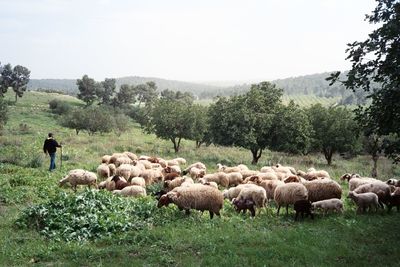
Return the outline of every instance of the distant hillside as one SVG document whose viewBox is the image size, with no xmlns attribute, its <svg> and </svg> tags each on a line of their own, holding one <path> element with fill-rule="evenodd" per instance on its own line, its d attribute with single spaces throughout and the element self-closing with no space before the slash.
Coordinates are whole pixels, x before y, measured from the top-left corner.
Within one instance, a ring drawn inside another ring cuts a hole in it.
<svg viewBox="0 0 400 267">
<path fill-rule="evenodd" d="M 343 104 L 357 104 L 362 103 L 365 99 L 365 94 L 363 91 L 355 93 L 345 89 L 342 85 L 336 84 L 331 87 L 325 79 L 331 73 L 322 73 L 282 79 L 271 81 L 284 90 L 284 94 L 289 95 L 308 95 L 331 98 L 340 98 Z M 172 80 L 163 79 L 159 78 L 147 77 L 130 76 L 126 77 L 117 78 L 117 88 L 122 84 L 139 85 L 153 80 L 156 83 L 159 90 L 169 89 L 192 93 L 200 99 L 211 99 L 217 96 L 228 96 L 242 94 L 248 91 L 251 85 L 249 84 L 244 84 L 232 86 L 220 86 L 205 84 Z M 61 91 L 75 96 L 78 92 L 75 79 L 32 79 L 28 85 L 28 90 L 44 90 Z"/>
</svg>

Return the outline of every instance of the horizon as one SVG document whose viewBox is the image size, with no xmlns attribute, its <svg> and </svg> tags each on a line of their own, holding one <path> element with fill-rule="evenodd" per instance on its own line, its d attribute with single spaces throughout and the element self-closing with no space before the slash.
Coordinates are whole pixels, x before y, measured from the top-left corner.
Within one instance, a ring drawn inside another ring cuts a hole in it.
<svg viewBox="0 0 400 267">
<path fill-rule="evenodd" d="M 171 80 L 202 83 L 270 81 L 338 70 L 343 71 L 351 68 L 345 53 L 347 43 L 366 39 L 373 26 L 364 21 L 365 15 L 371 13 L 375 6 L 375 0 L 336 1 L 332 0 L 290 1 L 255 1 L 247 2 L 222 0 L 217 2 L 213 1 L 191 2 L 176 0 L 165 2 L 158 0 L 143 3 L 139 1 L 91 1 L 41 0 L 32 2 L 27 0 L 0 1 L 0 38 L 8 42 L 0 42 L 0 51 L 7 51 L 0 59 L 2 64 L 22 65 L 30 69 L 32 79 L 77 79 L 86 74 L 96 80 L 112 77 L 154 77 Z"/>
</svg>

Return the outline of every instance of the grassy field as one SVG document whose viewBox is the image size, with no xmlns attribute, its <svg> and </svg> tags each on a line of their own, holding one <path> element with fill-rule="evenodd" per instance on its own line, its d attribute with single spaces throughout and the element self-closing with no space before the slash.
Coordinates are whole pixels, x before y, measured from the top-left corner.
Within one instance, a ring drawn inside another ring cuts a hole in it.
<svg viewBox="0 0 400 267">
<path fill-rule="evenodd" d="M 388 215 L 386 211 L 356 216 L 354 204 L 346 199 L 348 185 L 343 183 L 345 208 L 344 214 L 317 215 L 315 220 L 306 219 L 297 223 L 293 219 L 293 211 L 277 216 L 273 203 L 253 219 L 234 212 L 230 203 L 226 202 L 221 217 L 210 220 L 208 215 L 194 212 L 188 217 L 173 207 L 164 208 L 145 215 L 157 221 L 149 221 L 140 229 L 127 230 L 88 241 L 80 242 L 74 241 L 68 242 L 47 237 L 34 229 L 18 227 L 16 223 L 27 207 L 50 202 L 64 192 L 75 198 L 75 194 L 69 188 L 59 188 L 56 182 L 71 169 L 80 168 L 95 171 L 102 155 L 128 150 L 140 155 L 149 155 L 170 158 L 176 157 L 171 143 L 143 133 L 138 125 L 132 124 L 130 131 L 118 137 L 114 133 L 90 136 L 84 133 L 76 135 L 75 131 L 58 126 L 55 115 L 48 112 L 48 102 L 54 98 L 62 98 L 77 105 L 81 103 L 75 99 L 55 94 L 29 92 L 9 109 L 10 119 L 0 137 L 0 266 L 24 266 L 36 264 L 42 266 L 222 266 L 340 266 L 344 265 L 365 266 L 397 266 L 397 256 L 400 250 L 397 241 L 400 237 L 400 231 L 397 226 L 400 216 L 396 211 Z M 336 155 L 332 166 L 327 166 L 322 155 L 313 155 L 305 157 L 293 156 L 266 151 L 257 166 L 251 166 L 252 170 L 279 162 L 304 170 L 312 166 L 325 169 L 336 179 L 346 172 L 356 172 L 368 176 L 372 166 L 368 156 L 359 156 L 350 160 L 345 160 Z M 186 158 L 189 163 L 203 161 L 211 173 L 219 162 L 229 165 L 252 162 L 250 152 L 244 149 L 209 146 L 196 149 L 192 141 L 184 141 L 179 156 Z M 44 157 L 41 146 L 49 131 L 55 133 L 56 139 L 63 142 L 63 166 L 51 173 L 47 171 L 49 159 Z M 378 172 L 382 180 L 400 175 L 400 168 L 383 157 L 379 162 Z M 144 201 L 151 207 L 157 203 L 149 196 Z M 80 187 L 77 197 L 88 191 Z"/>
</svg>

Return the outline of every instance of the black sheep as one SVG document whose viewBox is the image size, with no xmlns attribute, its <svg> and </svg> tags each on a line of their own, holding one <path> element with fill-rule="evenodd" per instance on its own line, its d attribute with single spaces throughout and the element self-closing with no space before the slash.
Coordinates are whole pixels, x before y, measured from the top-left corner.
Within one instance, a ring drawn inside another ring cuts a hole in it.
<svg viewBox="0 0 400 267">
<path fill-rule="evenodd" d="M 251 212 L 251 216 L 254 217 L 255 215 L 255 211 L 254 207 L 255 205 L 254 201 L 247 199 L 240 199 L 240 200 L 235 198 L 235 199 L 232 200 L 232 204 L 234 205 L 235 209 L 239 214 L 243 209 L 243 214 L 247 213 L 246 212 L 246 210 L 249 210 Z"/>
<path fill-rule="evenodd" d="M 299 200 L 294 203 L 294 209 L 296 212 L 295 216 L 295 220 L 297 220 L 299 214 L 301 214 L 301 216 L 303 219 L 305 214 L 307 218 L 308 215 L 310 215 L 311 219 L 314 219 L 314 216 L 311 211 L 311 202 L 308 200 Z"/>
</svg>

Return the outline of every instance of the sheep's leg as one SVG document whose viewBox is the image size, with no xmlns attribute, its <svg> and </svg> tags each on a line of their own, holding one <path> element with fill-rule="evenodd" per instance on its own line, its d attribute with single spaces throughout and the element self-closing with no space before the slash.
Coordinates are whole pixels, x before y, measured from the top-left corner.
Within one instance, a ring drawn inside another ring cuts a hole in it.
<svg viewBox="0 0 400 267">
<path fill-rule="evenodd" d="M 378 202 L 380 207 L 383 209 L 384 209 L 384 206 L 382 201 L 380 199 Z"/>
<path fill-rule="evenodd" d="M 255 211 L 254 207 L 250 207 L 250 209 L 249 209 L 251 213 L 251 216 L 254 217 L 255 215 Z"/>
<path fill-rule="evenodd" d="M 213 218 L 214 213 L 211 211 L 209 211 L 210 217 L 210 219 L 214 219 Z"/>
<path fill-rule="evenodd" d="M 278 204 L 277 215 L 279 215 L 280 207 Z"/>
<path fill-rule="evenodd" d="M 189 209 L 185 209 L 185 213 L 186 215 L 190 215 L 190 210 Z"/>
<path fill-rule="evenodd" d="M 297 210 L 295 216 L 295 221 L 297 221 L 298 216 L 299 212 Z"/>
<path fill-rule="evenodd" d="M 286 205 L 286 211 L 288 216 L 288 208 L 289 204 Z"/>
<path fill-rule="evenodd" d="M 310 211 L 309 210 L 309 214 L 312 220 L 313 218 L 314 220 L 314 216 L 312 212 Z"/>
</svg>

